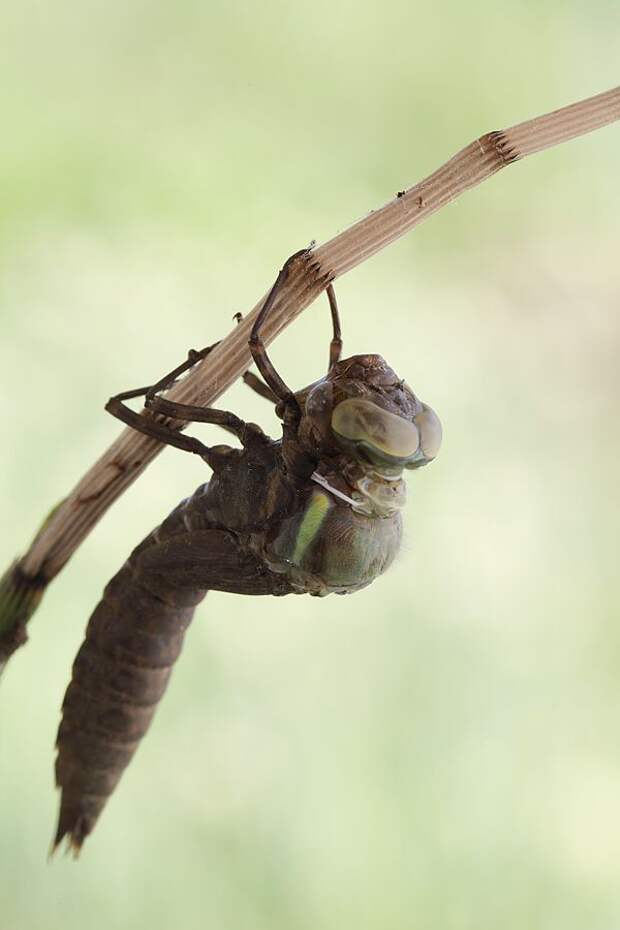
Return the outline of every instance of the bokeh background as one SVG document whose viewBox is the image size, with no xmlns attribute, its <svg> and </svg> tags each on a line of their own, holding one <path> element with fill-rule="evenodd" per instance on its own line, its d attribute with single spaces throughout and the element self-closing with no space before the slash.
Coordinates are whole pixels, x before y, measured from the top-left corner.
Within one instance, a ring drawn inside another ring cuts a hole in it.
<svg viewBox="0 0 620 930">
<path fill-rule="evenodd" d="M 206 476 L 201 462 L 168 450 L 110 511 L 52 586 L 31 627 L 31 642 L 10 665 L 0 688 L 0 925 L 8 930 L 215 928 L 219 930 L 376 930 L 522 928 L 609 930 L 620 925 L 620 700 L 618 430 L 620 129 L 619 125 L 514 165 L 339 282 L 347 352 L 380 351 L 444 419 L 445 444 L 437 463 L 410 478 L 406 541 L 397 565 L 372 587 L 352 598 L 246 599 L 212 593 L 200 609 L 158 717 L 78 862 L 46 859 L 58 803 L 52 781 L 53 743 L 70 666 L 101 589 L 135 544 Z M 113 392 L 153 380 L 194 348 L 215 341 L 266 290 L 286 255 L 315 239 L 323 240 L 418 180 L 475 137 L 617 85 L 618 13 L 615 3 L 542 3 L 278 2 L 67 2 L 51 5 L 10 1 L 2 5 L 0 212 L 1 565 L 23 550 L 43 517 L 119 432 L 102 405 Z M 272 351 L 286 379 L 300 386 L 323 372 L 329 335 L 327 308 L 320 301 L 280 338 Z M 229 392 L 224 404 L 276 430 L 269 406 L 240 385 Z"/>
</svg>

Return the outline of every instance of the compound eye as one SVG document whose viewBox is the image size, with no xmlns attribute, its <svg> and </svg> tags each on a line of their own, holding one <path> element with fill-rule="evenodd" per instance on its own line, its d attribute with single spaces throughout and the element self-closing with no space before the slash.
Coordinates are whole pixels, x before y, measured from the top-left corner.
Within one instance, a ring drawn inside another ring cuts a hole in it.
<svg viewBox="0 0 620 930">
<path fill-rule="evenodd" d="M 333 431 L 339 436 L 351 442 L 364 444 L 389 460 L 405 460 L 415 455 L 420 443 L 418 428 L 415 423 L 393 414 L 362 398 L 350 398 L 338 404 L 332 415 L 331 423 Z"/>
<path fill-rule="evenodd" d="M 435 458 L 441 446 L 442 440 L 442 425 L 436 413 L 429 407 L 423 403 L 423 409 L 421 413 L 414 417 L 414 423 L 416 423 L 420 433 L 420 446 L 425 459 L 429 461 Z"/>
</svg>

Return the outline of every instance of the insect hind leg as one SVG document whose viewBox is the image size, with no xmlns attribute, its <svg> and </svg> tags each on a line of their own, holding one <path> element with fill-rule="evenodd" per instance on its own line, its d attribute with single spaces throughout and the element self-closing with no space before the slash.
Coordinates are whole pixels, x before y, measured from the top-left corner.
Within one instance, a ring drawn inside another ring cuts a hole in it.
<svg viewBox="0 0 620 930">
<path fill-rule="evenodd" d="M 219 467 L 225 451 L 222 447 L 209 447 L 194 437 L 186 436 L 180 432 L 181 424 L 189 422 L 202 422 L 218 425 L 237 436 L 244 446 L 250 437 L 255 435 L 258 428 L 250 426 L 231 412 L 209 407 L 205 408 L 169 401 L 159 396 L 158 392 L 166 390 L 174 384 L 178 377 L 208 355 L 218 342 L 199 351 L 190 350 L 187 359 L 153 385 L 122 392 L 110 398 L 105 407 L 107 411 L 133 429 L 160 442 L 200 456 L 213 468 Z M 145 396 L 145 412 L 139 413 L 131 409 L 124 401 Z M 178 421 L 180 426 L 175 427 L 165 421 L 163 417 Z"/>
</svg>

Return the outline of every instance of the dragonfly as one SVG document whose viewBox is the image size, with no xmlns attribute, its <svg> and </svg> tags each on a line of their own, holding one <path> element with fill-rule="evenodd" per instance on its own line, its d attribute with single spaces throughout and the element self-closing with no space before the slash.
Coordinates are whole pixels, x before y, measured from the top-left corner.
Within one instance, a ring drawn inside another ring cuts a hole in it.
<svg viewBox="0 0 620 930">
<path fill-rule="evenodd" d="M 252 327 L 248 348 L 263 379 L 248 371 L 243 380 L 272 403 L 282 424 L 282 436 L 276 440 L 230 411 L 175 403 L 161 395 L 214 348 L 190 352 L 185 362 L 150 387 L 126 391 L 111 398 L 105 408 L 129 426 L 168 445 L 201 457 L 213 474 L 136 547 L 106 588 L 90 619 L 64 700 L 57 740 L 56 780 L 62 794 L 54 849 L 65 839 L 76 854 L 91 831 L 145 734 L 164 693 L 196 608 L 210 589 L 246 595 L 349 594 L 359 591 L 388 569 L 400 547 L 405 487 L 403 472 L 420 468 L 435 459 L 442 441 L 440 418 L 378 354 L 355 355 L 343 360 L 341 326 L 333 285 L 326 286 L 333 326 L 327 375 L 299 391 L 290 390 L 268 357 L 261 332 L 292 264 L 304 249 L 285 262 Z M 235 436 L 240 445 L 206 445 L 170 423 L 202 423 L 218 425 Z M 146 412 L 136 413 L 126 402 L 143 396 Z"/>
</svg>

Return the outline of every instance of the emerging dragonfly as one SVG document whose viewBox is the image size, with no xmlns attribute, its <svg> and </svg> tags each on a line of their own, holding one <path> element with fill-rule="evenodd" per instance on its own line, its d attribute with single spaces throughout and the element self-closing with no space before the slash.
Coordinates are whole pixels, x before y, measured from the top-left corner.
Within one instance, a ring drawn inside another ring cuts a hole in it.
<svg viewBox="0 0 620 930">
<path fill-rule="evenodd" d="M 399 549 L 405 488 L 401 472 L 425 465 L 436 456 L 441 442 L 440 419 L 378 355 L 358 355 L 341 361 L 341 331 L 334 290 L 327 286 L 333 328 L 327 376 L 299 391 L 291 392 L 272 365 L 261 338 L 261 330 L 296 253 L 283 267 L 254 324 L 249 341 L 252 356 L 265 382 L 246 372 L 245 381 L 274 403 L 283 424 L 282 438 L 274 442 L 260 428 L 227 411 L 176 404 L 159 395 L 211 349 L 189 353 L 188 360 L 152 387 L 125 392 L 111 399 L 105 408 L 129 425 L 165 443 L 199 455 L 214 470 L 211 480 L 183 502 L 138 546 L 108 585 L 90 620 L 65 698 L 57 742 L 56 780 L 62 794 L 55 846 L 66 836 L 76 853 L 93 827 L 147 729 L 164 690 L 196 607 L 210 589 L 252 595 L 353 593 L 367 585 L 388 568 Z M 219 445 L 210 447 L 171 428 L 164 419 L 217 424 L 237 436 L 242 448 Z M 123 402 L 141 395 L 152 416 L 138 415 Z"/>
</svg>

